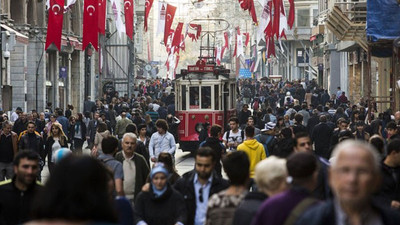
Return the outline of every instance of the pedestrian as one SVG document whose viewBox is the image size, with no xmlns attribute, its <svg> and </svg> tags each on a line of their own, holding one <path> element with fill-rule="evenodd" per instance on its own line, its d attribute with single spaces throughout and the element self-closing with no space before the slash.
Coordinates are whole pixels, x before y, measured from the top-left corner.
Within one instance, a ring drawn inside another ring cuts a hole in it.
<svg viewBox="0 0 400 225">
<path fill-rule="evenodd" d="M 178 180 L 174 186 L 175 189 L 183 195 L 188 215 L 186 225 L 203 225 L 205 224 L 208 201 L 210 196 L 223 190 L 229 187 L 229 182 L 220 177 L 214 172 L 214 168 L 216 157 L 212 149 L 208 147 L 203 147 L 196 150 L 195 161 L 195 169 L 184 174 L 181 179 Z"/>
<path fill-rule="evenodd" d="M 329 140 L 331 140 L 332 134 L 332 130 L 327 123 L 327 119 L 325 115 L 321 115 L 320 118 L 320 123 L 315 126 L 312 132 L 311 139 L 315 146 L 315 153 L 319 156 L 324 157 L 322 158 L 329 159 L 330 157 L 330 145 L 331 147 Z"/>
<path fill-rule="evenodd" d="M 115 159 L 122 163 L 124 176 L 123 186 L 125 195 L 128 200 L 134 205 L 134 200 L 141 190 L 143 185 L 145 184 L 149 173 L 149 167 L 144 157 L 136 152 L 137 138 L 136 134 L 130 133 L 126 133 L 122 138 L 122 150 L 115 155 Z"/>
<path fill-rule="evenodd" d="M 287 181 L 287 177 L 286 160 L 271 156 L 264 160 L 263 160 L 256 165 L 254 179 L 257 186 L 257 190 L 252 192 L 247 193 L 243 201 L 236 210 L 233 221 L 232 225 L 248 225 L 252 221 L 261 205 L 266 199 L 274 196 L 284 191 L 288 188 Z"/>
<path fill-rule="evenodd" d="M 46 155 L 44 149 L 44 142 L 41 136 L 36 132 L 35 131 L 36 127 L 35 123 L 31 122 L 27 122 L 27 132 L 21 136 L 18 143 L 18 147 L 19 151 L 28 150 L 36 152 L 40 157 L 40 162 L 39 160 L 40 165 L 40 169 L 38 172 L 38 180 L 41 180 L 41 170 L 43 169 L 45 162 L 45 157 Z"/>
<path fill-rule="evenodd" d="M 107 137 L 111 136 L 111 132 L 107 129 L 107 127 L 106 123 L 102 122 L 99 122 L 97 128 L 94 141 L 94 145 L 93 149 L 96 149 L 97 153 L 100 154 L 102 153 L 102 144 L 101 144 L 103 139 Z"/>
<path fill-rule="evenodd" d="M 13 129 L 13 130 L 16 134 L 17 132 L 18 138 L 22 132 L 26 130 L 27 123 L 30 122 L 27 119 L 27 114 L 23 112 L 22 111 L 19 115 L 18 119 L 14 122 Z"/>
<path fill-rule="evenodd" d="M 83 115 L 79 112 L 76 117 L 71 115 L 70 120 L 71 120 L 70 125 L 70 139 L 72 139 L 72 144 L 71 149 L 76 153 L 81 154 L 83 145 L 86 139 L 86 136 L 87 128 L 83 120 Z"/>
<path fill-rule="evenodd" d="M 33 199 L 37 193 L 42 187 L 36 182 L 39 169 L 40 171 L 39 164 L 40 157 L 35 151 L 20 151 L 15 157 L 13 163 L 13 167 L 15 175 L 12 179 L 0 183 L 0 224 L 22 224 L 30 219 L 30 211 Z"/>
<path fill-rule="evenodd" d="M 395 225 L 400 221 L 400 214 L 380 205 L 380 203 L 373 201 L 373 195 L 379 188 L 381 178 L 379 164 L 379 157 L 375 150 L 368 144 L 352 140 L 348 140 L 337 145 L 332 154 L 331 167 L 329 179 L 335 198 L 310 209 L 301 216 L 297 223 L 299 225 L 304 224 L 313 225 L 322 224 L 326 225 L 343 224 L 355 225 L 356 224 L 372 224 Z"/>
<path fill-rule="evenodd" d="M 167 152 L 174 158 L 176 147 L 175 139 L 173 135 L 172 134 L 168 132 L 168 125 L 166 121 L 162 119 L 158 119 L 156 123 L 157 132 L 156 132 L 152 135 L 150 140 L 149 147 L 150 158 L 152 162 L 156 162 L 156 160 L 161 152 Z"/>
<path fill-rule="evenodd" d="M 398 211 L 400 210 L 400 190 L 399 186 L 400 178 L 400 139 L 395 139 L 388 142 L 387 148 L 387 156 L 381 162 L 382 185 L 378 194 L 379 202 L 383 205 L 389 208 L 390 207 Z"/>
<path fill-rule="evenodd" d="M 237 150 L 245 152 L 250 162 L 249 170 L 250 178 L 252 179 L 254 178 L 255 170 L 255 166 L 261 161 L 266 158 L 266 153 L 264 148 L 262 144 L 257 141 L 254 137 L 254 130 L 255 130 L 253 126 L 247 126 L 245 129 L 245 133 L 247 138 L 243 143 L 238 146 Z M 253 180 L 251 180 L 251 185 L 253 185 Z"/>
<path fill-rule="evenodd" d="M 0 132 L 0 150 L 1 148 L 0 155 L 0 181 L 2 181 L 6 179 L 10 179 L 14 176 L 13 163 L 14 158 L 17 154 L 18 148 L 17 144 L 17 140 L 18 138 L 16 133 L 12 131 L 11 132 L 12 127 L 12 123 L 9 121 L 3 121 L 2 124 L 2 129 Z"/>
<path fill-rule="evenodd" d="M 211 196 L 208 202 L 207 215 L 205 225 L 211 225 L 215 224 L 218 225 L 232 225 L 234 215 L 236 208 L 240 205 L 247 193 L 247 186 L 249 181 L 249 177 L 250 165 L 249 159 L 246 153 L 241 151 L 228 153 L 227 155 L 223 160 L 223 164 L 224 170 L 228 177 L 230 182 L 230 186 L 225 190 L 219 192 Z"/>
<path fill-rule="evenodd" d="M 43 190 L 39 192 L 35 199 L 31 213 L 33 221 L 26 224 L 30 225 L 61 224 L 118 224 L 118 216 L 112 195 L 112 189 L 110 186 L 110 176 L 104 164 L 92 157 L 86 156 L 69 155 L 62 159 L 56 166 L 52 175 L 47 182 Z"/>
<path fill-rule="evenodd" d="M 289 180 L 291 184 L 290 189 L 280 194 L 267 199 L 261 206 L 256 215 L 251 225 L 256 225 L 267 224 L 271 225 L 294 224 L 298 216 L 302 214 L 308 208 L 313 204 L 316 204 L 317 200 L 311 197 L 310 192 L 315 188 L 317 181 L 318 168 L 316 159 L 312 154 L 301 152 L 299 153 L 295 153 L 288 157 L 286 164 L 289 176 L 290 176 Z M 301 205 L 300 208 L 297 206 Z"/>
<path fill-rule="evenodd" d="M 123 111 L 121 114 L 121 119 L 117 121 L 115 131 L 116 136 L 120 139 L 121 139 L 126 132 L 126 128 L 128 125 L 133 123 L 132 120 L 129 119 L 128 120 L 126 111 Z"/>
<path fill-rule="evenodd" d="M 177 171 L 173 162 L 172 156 L 168 153 L 164 152 L 161 152 L 158 158 L 158 162 L 163 163 L 169 174 L 167 178 L 170 185 L 174 185 L 178 179 L 182 178 L 181 177 L 177 172 Z"/>
<path fill-rule="evenodd" d="M 186 209 L 184 204 L 184 200 L 181 194 L 172 188 L 168 181 L 169 172 L 162 163 L 156 163 L 149 176 L 151 181 L 149 191 L 144 191 L 139 194 L 135 203 L 135 224 L 161 225 L 165 225 L 186 224 L 187 215 L 186 214 Z"/>
<path fill-rule="evenodd" d="M 153 110 L 154 106 L 153 103 L 150 103 L 147 108 L 148 108 L 148 111 L 145 112 L 145 115 L 150 115 L 151 119 L 154 122 L 152 123 L 156 123 L 156 122 L 159 118 L 159 114 L 154 108 Z"/>
<path fill-rule="evenodd" d="M 87 144 L 88 144 L 86 148 L 91 149 L 93 148 L 95 135 L 96 133 L 97 127 L 99 120 L 98 122 L 99 117 L 99 113 L 98 112 L 94 112 L 94 116 L 92 120 L 90 120 L 90 121 L 87 128 L 86 136 Z"/>
<path fill-rule="evenodd" d="M 55 157 L 55 152 L 63 147 L 67 147 L 68 149 L 68 139 L 66 135 L 64 133 L 62 129 L 62 125 L 58 123 L 53 123 L 51 127 L 51 131 L 45 143 L 45 153 L 47 156 L 48 167 L 50 174 L 53 172 L 55 164 L 55 160 L 54 155 Z"/>
<path fill-rule="evenodd" d="M 222 135 L 222 127 L 216 124 L 211 127 L 210 132 L 210 137 L 207 137 L 206 140 L 201 143 L 200 143 L 199 147 L 210 147 L 214 152 L 216 157 L 214 169 L 219 177 L 222 177 L 222 168 L 221 161 L 222 157 L 226 152 L 225 146 L 224 146 L 220 140 L 220 138 Z"/>
<path fill-rule="evenodd" d="M 239 113 L 238 116 L 238 123 L 240 128 L 243 129 L 246 125 L 248 119 L 251 115 L 251 111 L 247 109 L 249 108 L 248 104 L 244 104 L 242 107 L 242 109 Z"/>
<path fill-rule="evenodd" d="M 114 190 L 116 191 L 116 195 L 119 196 L 124 196 L 124 189 L 123 184 L 124 178 L 123 167 L 121 162 L 117 160 L 113 157 L 117 151 L 118 149 L 118 139 L 113 136 L 107 136 L 102 139 L 101 146 L 102 151 L 103 152 L 99 153 L 98 159 L 104 163 L 108 168 L 110 168 L 113 173 L 113 178 L 115 187 Z"/>
<path fill-rule="evenodd" d="M 234 117 L 231 117 L 229 120 L 229 124 L 230 130 L 226 131 L 223 136 L 222 139 L 228 151 L 235 151 L 237 150 L 237 146 L 243 142 L 245 139 L 245 135 L 243 130 L 239 129 L 239 122 L 238 118 Z"/>
</svg>

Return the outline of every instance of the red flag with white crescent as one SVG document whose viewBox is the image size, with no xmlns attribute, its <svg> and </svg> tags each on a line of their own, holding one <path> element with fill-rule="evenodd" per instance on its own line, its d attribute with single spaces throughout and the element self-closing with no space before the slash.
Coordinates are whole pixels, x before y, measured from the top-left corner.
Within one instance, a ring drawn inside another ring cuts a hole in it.
<svg viewBox="0 0 400 225">
<path fill-rule="evenodd" d="M 63 20 L 64 4 L 64 0 L 50 0 L 50 4 L 48 16 L 48 22 L 47 33 L 45 49 L 46 51 L 53 42 L 55 45 L 58 49 L 60 52 L 61 46 L 61 40 L 62 32 Z"/>
<path fill-rule="evenodd" d="M 172 25 L 176 10 L 176 7 L 173 6 L 169 4 L 167 4 L 166 17 L 165 21 L 164 38 L 164 44 L 167 45 L 168 37 L 168 36 L 170 32 L 171 25 Z"/>
<path fill-rule="evenodd" d="M 134 1 L 132 0 L 124 0 L 124 5 L 125 21 L 126 33 L 128 37 L 132 40 L 133 40 L 134 21 Z"/>
<path fill-rule="evenodd" d="M 90 42 L 97 52 L 98 48 L 98 1 L 96 0 L 85 0 L 84 3 L 83 25 L 83 32 L 82 49 L 86 49 L 87 45 L 88 46 Z"/>
<path fill-rule="evenodd" d="M 105 35 L 105 31 L 106 17 L 107 0 L 98 0 L 98 19 L 99 33 Z"/>
<path fill-rule="evenodd" d="M 292 28 L 294 23 L 295 17 L 295 5 L 294 0 L 289 0 L 290 5 L 288 19 L 288 24 L 290 28 L 291 30 Z"/>
<path fill-rule="evenodd" d="M 252 19 L 255 24 L 258 24 L 256 13 L 255 6 L 254 7 L 254 2 L 253 0 L 249 0 L 248 2 L 249 8 L 249 12 L 252 18 Z"/>
<path fill-rule="evenodd" d="M 147 19 L 148 21 L 149 13 L 150 12 L 153 2 L 153 0 L 146 0 L 145 3 L 145 13 L 144 24 L 144 28 L 145 32 L 147 32 L 148 26 Z"/>
<path fill-rule="evenodd" d="M 278 39 L 280 35 L 280 33 L 279 35 L 280 27 L 280 6 L 282 3 L 283 5 L 282 0 L 273 0 L 274 8 L 273 22 L 272 31 L 274 36 L 275 34 Z"/>
<path fill-rule="evenodd" d="M 176 27 L 173 39 L 171 46 L 174 47 L 176 47 L 176 49 L 179 49 L 181 41 L 181 35 L 183 27 L 183 23 L 179 22 L 181 23 L 178 23 L 177 27 Z"/>
</svg>

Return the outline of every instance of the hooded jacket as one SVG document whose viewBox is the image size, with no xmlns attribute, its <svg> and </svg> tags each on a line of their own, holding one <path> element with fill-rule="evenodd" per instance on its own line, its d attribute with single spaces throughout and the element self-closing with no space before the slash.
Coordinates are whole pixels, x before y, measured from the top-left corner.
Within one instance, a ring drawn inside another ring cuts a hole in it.
<svg viewBox="0 0 400 225">
<path fill-rule="evenodd" d="M 237 150 L 239 151 L 243 151 L 248 155 L 250 162 L 250 177 L 253 178 L 255 173 L 255 167 L 257 163 L 266 158 L 266 154 L 263 145 L 258 142 L 254 139 L 248 139 L 238 146 Z"/>
</svg>

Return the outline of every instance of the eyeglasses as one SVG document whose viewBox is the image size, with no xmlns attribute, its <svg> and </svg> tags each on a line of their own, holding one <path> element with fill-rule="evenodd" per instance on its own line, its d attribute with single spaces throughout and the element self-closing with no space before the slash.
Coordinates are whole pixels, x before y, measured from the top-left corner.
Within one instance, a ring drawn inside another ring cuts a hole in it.
<svg viewBox="0 0 400 225">
<path fill-rule="evenodd" d="M 202 202 L 204 201 L 203 194 L 203 188 L 202 186 L 199 190 L 199 201 Z"/>
</svg>

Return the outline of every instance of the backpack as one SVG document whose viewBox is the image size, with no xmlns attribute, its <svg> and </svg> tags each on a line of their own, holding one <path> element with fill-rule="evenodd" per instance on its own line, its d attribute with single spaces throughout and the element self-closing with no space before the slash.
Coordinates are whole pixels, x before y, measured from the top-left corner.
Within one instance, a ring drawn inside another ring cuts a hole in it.
<svg viewBox="0 0 400 225">
<path fill-rule="evenodd" d="M 253 110 L 258 110 L 259 108 L 259 100 L 256 100 L 253 105 Z"/>
<path fill-rule="evenodd" d="M 261 135 L 257 135 L 255 138 L 259 143 L 263 144 L 265 152 L 267 157 L 270 155 L 268 148 L 268 144 L 272 141 L 273 137 L 274 136 L 267 135 L 269 136 L 265 139 L 267 140 L 262 141 L 264 140 L 261 140 Z"/>
<path fill-rule="evenodd" d="M 228 130 L 226 136 L 226 140 L 229 141 L 230 133 L 231 130 Z M 244 141 L 244 130 L 241 130 L 241 134 L 242 142 Z"/>
</svg>

